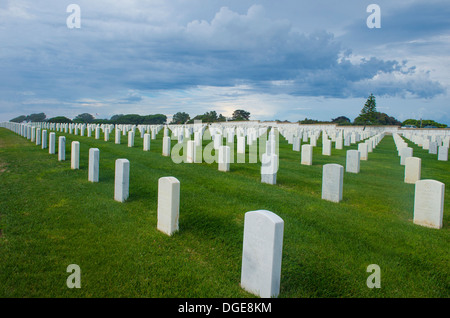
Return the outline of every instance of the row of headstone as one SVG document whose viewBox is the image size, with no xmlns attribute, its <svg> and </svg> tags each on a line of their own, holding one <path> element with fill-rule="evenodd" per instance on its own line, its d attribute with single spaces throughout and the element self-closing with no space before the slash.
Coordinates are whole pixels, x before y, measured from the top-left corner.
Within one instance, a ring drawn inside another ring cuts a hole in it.
<svg viewBox="0 0 450 318">
<path fill-rule="evenodd" d="M 246 213 L 245 217 L 244 236 L 244 240 L 241 275 L 241 286 L 248 291 L 261 297 L 277 297 L 279 292 L 280 284 L 281 265 L 284 223 L 280 217 L 269 211 L 260 210 Z M 342 201 L 343 185 L 343 175 L 344 170 L 342 166 L 337 164 L 328 164 L 323 166 L 322 187 L 322 199 L 337 202 Z M 356 150 L 349 150 L 347 153 L 347 171 L 357 173 L 359 172 L 360 151 Z M 302 164 L 312 165 L 313 144 L 302 145 Z M 294 151 L 297 151 L 300 143 L 298 137 L 294 137 Z M 381 140 L 382 135 L 377 141 Z M 263 164 L 262 172 L 265 165 Z"/>
<path fill-rule="evenodd" d="M 415 185 L 414 208 L 414 223 L 423 226 L 437 229 L 441 229 L 443 224 L 444 201 L 445 191 L 445 184 L 439 181 L 426 179 L 427 180 L 422 180 L 416 181 Z"/>
<path fill-rule="evenodd" d="M 243 246 L 241 272 L 241 287 L 247 291 L 260 297 L 269 298 L 278 296 L 280 288 L 282 249 L 283 241 L 284 221 L 278 216 L 272 212 L 263 210 L 253 211 L 245 213 Z M 163 177 L 158 180 L 157 229 L 167 235 L 171 236 L 179 230 L 180 185 L 179 180 L 174 177 Z"/>
<path fill-rule="evenodd" d="M 444 199 L 445 191 L 445 184 L 439 181 L 429 179 L 421 180 L 421 158 L 413 157 L 413 149 L 397 134 L 393 134 L 394 139 L 400 159 L 400 164 L 405 166 L 404 182 L 410 184 L 415 184 L 414 205 L 414 223 L 423 226 L 438 229 L 442 228 Z M 416 145 L 421 146 L 426 150 L 428 147 L 429 153 L 435 154 L 436 145 L 439 141 L 439 136 L 434 136 L 431 138 L 417 134 L 412 135 L 408 133 L 402 135 L 408 139 L 410 138 Z M 448 147 L 442 145 L 438 147 L 442 153 L 438 160 L 447 161 Z"/>
<path fill-rule="evenodd" d="M 413 149 L 407 145 L 409 144 L 403 140 L 404 139 L 397 134 L 394 134 L 394 139 L 400 158 L 400 164 L 405 166 L 405 183 L 411 183 L 413 184 L 421 178 L 421 159 L 413 156 Z M 448 147 L 440 146 L 438 160 L 443 161 L 447 161 L 448 157 Z M 429 140 L 428 138 L 424 139 L 414 135 L 413 138 L 416 142 L 421 142 L 424 140 Z"/>
<path fill-rule="evenodd" d="M 413 151 L 401 137 L 396 136 L 398 148 L 401 158 L 401 164 L 405 164 L 405 183 L 415 184 L 414 207 L 414 223 L 423 226 L 438 229 L 442 228 L 443 222 L 445 188 L 445 184 L 439 181 L 429 179 L 421 180 L 421 158 L 413 157 Z M 440 135 L 433 135 L 411 134 L 408 133 L 403 135 L 403 137 L 410 140 L 431 154 L 436 154 L 438 151 L 438 161 L 448 161 L 448 147 L 450 136 L 441 139 Z"/>
<path fill-rule="evenodd" d="M 284 221 L 271 211 L 258 210 L 245 213 L 243 248 L 242 252 L 241 287 L 254 294 L 261 297 L 277 297 L 280 289 L 281 266 L 284 225 Z M 433 180 L 421 180 L 416 183 L 416 188 L 414 210 L 414 223 L 435 228 L 442 228 L 444 184 Z M 169 236 L 179 230 L 180 183 L 175 177 L 163 177 L 158 180 L 158 217 L 157 228 Z M 342 199 L 343 167 L 336 164 L 329 164 L 323 166 L 322 199 L 338 202 Z M 125 159 L 117 159 L 115 169 L 115 200 L 122 202 L 128 198 L 129 178 L 129 161 Z M 98 181 L 99 150 L 95 148 L 89 150 L 89 177 Z M 359 157 L 360 152 L 355 150 L 348 150 L 347 157 Z M 72 154 L 79 152 L 79 143 L 74 141 L 72 145 Z M 265 155 L 269 156 L 274 155 L 268 145 Z M 404 160 L 407 168 L 408 162 L 412 161 L 413 157 L 409 157 Z M 61 145 L 66 141 L 64 137 L 59 139 Z M 347 160 L 347 170 L 351 170 L 349 160 Z M 50 144 L 54 143 L 55 137 L 51 137 Z"/>
<path fill-rule="evenodd" d="M 220 126 L 212 127 L 210 125 L 211 137 L 214 141 L 214 148 L 222 155 L 218 157 L 220 171 L 229 171 L 229 162 L 226 148 L 219 149 L 222 145 L 222 134 L 226 134 L 227 138 L 234 139 L 235 134 L 237 137 L 237 153 L 245 153 L 245 139 L 247 135 L 247 144 L 251 144 L 262 134 L 266 133 L 268 129 L 259 127 L 250 127 L 246 128 L 236 127 L 222 127 Z M 336 148 L 341 148 L 340 142 L 343 137 L 350 139 L 352 143 L 359 141 L 363 138 L 373 136 L 374 132 L 365 131 L 357 132 L 353 131 L 344 133 L 344 129 L 338 130 L 313 129 L 303 132 L 303 138 L 307 137 L 311 139 L 310 145 L 314 147 L 321 132 L 323 135 L 323 155 L 331 155 L 331 141 L 336 141 Z M 173 135 L 178 136 L 178 142 L 182 140 L 181 136 L 186 136 L 188 139 L 193 132 L 196 146 L 201 144 L 202 135 L 207 129 L 206 125 L 193 125 L 169 126 L 164 126 L 164 137 L 168 137 L 168 131 L 171 130 Z M 120 129 L 123 128 L 123 135 L 128 129 L 128 146 L 133 148 L 136 125 L 88 125 L 88 136 L 90 131 L 94 130 L 96 134 L 96 138 L 99 138 L 100 129 L 105 130 L 105 139 L 107 142 L 110 129 L 116 129 L 116 143 L 120 143 Z M 313 148 L 303 145 L 302 158 L 301 163 L 307 165 L 312 165 L 312 160 Z M 192 148 L 192 144 L 188 141 L 188 154 L 186 162 L 199 162 L 196 157 L 197 152 Z M 171 138 L 163 138 L 163 156 L 170 156 L 171 148 L 170 141 L 174 136 Z M 141 131 L 141 136 L 145 139 L 143 145 L 145 151 L 150 150 L 150 142 L 143 129 L 138 126 Z M 367 157 L 364 145 L 360 145 L 361 159 L 366 161 Z M 366 140 L 367 148 L 367 152 L 371 152 L 372 143 L 368 144 Z M 278 167 L 271 164 L 272 170 L 276 170 Z M 157 127 L 151 131 L 157 131 Z M 230 151 L 231 155 L 235 152 Z M 265 162 L 271 162 L 266 159 Z"/>
<path fill-rule="evenodd" d="M 100 130 L 104 131 L 105 141 L 109 141 L 109 136 L 110 130 L 115 129 L 115 143 L 120 145 L 120 135 L 128 131 L 128 147 L 134 147 L 134 143 L 136 126 L 125 126 L 120 125 L 116 127 L 113 125 L 98 126 L 100 125 L 87 125 L 88 133 L 89 138 L 91 135 L 91 131 L 95 131 L 95 138 L 100 140 Z M 230 159 L 230 151 L 229 146 L 222 146 L 221 137 L 221 132 L 216 128 L 211 130 L 213 130 L 214 148 L 218 150 L 219 154 L 218 158 L 220 171 L 229 171 Z M 183 135 L 190 139 L 190 133 L 195 132 L 195 139 L 194 141 L 196 145 L 201 145 L 201 139 L 206 127 L 205 125 L 199 125 L 197 130 L 192 129 L 186 129 L 183 127 L 172 127 L 172 132 L 178 139 L 179 143 L 183 141 Z M 170 156 L 171 150 L 171 139 L 168 135 L 168 126 L 164 127 L 163 150 L 162 152 L 163 156 Z M 187 162 L 197 162 L 195 149 L 190 141 L 188 141 L 187 154 Z M 141 129 L 141 135 L 144 139 L 143 144 L 143 151 L 150 151 L 150 134 L 144 133 L 144 129 Z M 241 135 L 248 133 L 243 130 L 237 130 L 238 140 L 238 153 L 245 152 L 245 144 L 242 148 L 242 139 L 246 137 Z M 251 137 L 248 139 L 250 144 L 261 134 L 262 134 L 268 129 L 259 130 L 257 134 L 255 129 L 249 127 L 248 132 Z M 228 128 L 227 139 L 234 139 L 234 131 Z M 61 129 L 69 127 L 71 132 L 72 126 L 69 124 L 53 127 L 51 128 Z M 159 130 L 155 128 L 152 132 L 151 138 L 154 139 L 155 132 Z M 83 126 L 79 128 L 82 130 L 86 128 Z"/>
<path fill-rule="evenodd" d="M 244 238 L 242 252 L 241 281 L 241 288 L 260 297 L 277 297 L 280 289 L 281 268 L 284 222 L 280 217 L 269 211 L 260 210 L 245 213 Z M 158 180 L 157 229 L 170 236 L 179 230 L 180 184 L 179 180 L 174 177 L 163 177 Z M 120 202 L 126 201 L 129 195 L 130 162 L 126 159 L 116 159 L 115 164 L 114 199 Z M 92 147 L 89 151 L 88 180 L 92 182 L 99 182 L 99 174 L 100 150 Z M 229 146 L 220 146 L 219 151 L 219 170 L 227 171 Z M 71 169 L 79 169 L 79 150 L 80 145 L 78 141 L 73 141 L 71 152 Z M 272 158 L 268 160 L 263 160 L 271 162 L 269 166 L 263 165 L 262 172 L 266 171 L 273 172 L 271 166 L 278 161 L 272 159 L 276 155 L 271 147 L 269 138 L 266 148 L 265 158 Z M 59 149 L 65 149 L 65 136 L 59 136 Z M 54 148 L 55 132 L 50 132 L 50 148 Z M 65 154 L 59 150 L 58 155 L 59 160 L 65 160 Z M 43 130 L 43 140 L 47 140 L 46 135 L 47 131 Z"/>
<path fill-rule="evenodd" d="M 437 160 L 442 161 L 448 161 L 448 154 L 450 143 L 450 135 L 437 135 L 435 134 L 431 135 L 423 133 L 416 133 L 406 132 L 401 135 L 405 138 L 413 142 L 418 146 L 425 150 L 428 150 L 428 153 L 437 155 Z M 407 145 L 400 136 L 396 139 L 399 140 L 400 146 L 408 147 Z"/>
<path fill-rule="evenodd" d="M 273 128 L 270 132 L 267 141 L 265 138 L 268 129 L 260 130 L 256 134 L 256 130 L 253 131 L 254 135 L 264 139 L 259 139 L 260 145 L 260 152 L 265 149 L 261 156 L 261 174 L 263 183 L 276 184 L 276 172 L 278 168 L 278 157 L 276 156 L 277 148 L 277 138 Z M 205 151 L 214 149 L 216 150 L 216 159 L 218 163 L 218 170 L 225 172 L 230 171 L 230 165 L 234 159 L 234 130 L 226 129 L 231 143 L 227 141 L 227 145 L 223 145 L 222 137 L 220 132 L 213 128 L 212 143 L 206 146 Z M 202 131 L 194 131 L 194 140 L 184 140 L 185 145 L 183 147 L 186 157 L 183 162 L 190 163 L 202 163 L 202 154 L 201 141 L 204 136 L 201 135 Z M 164 132 L 162 152 L 163 156 L 170 156 L 174 159 L 172 151 L 176 151 L 181 149 L 179 141 L 175 149 L 171 149 L 171 142 L 174 138 L 168 136 L 169 132 L 165 128 Z M 245 162 L 245 158 L 239 160 L 245 152 L 245 136 L 241 136 L 245 132 L 237 130 L 237 146 L 238 162 Z M 184 135 L 182 129 L 179 127 L 173 131 L 180 136 Z M 252 134 L 252 130 L 248 129 L 248 133 Z M 248 137 L 251 139 L 254 137 Z"/>
<path fill-rule="evenodd" d="M 51 130 L 77 135 L 91 137 L 93 132 L 95 139 L 100 139 L 100 134 L 103 133 L 105 141 L 109 141 L 110 132 L 115 131 L 115 142 L 120 145 L 120 135 L 125 135 L 130 132 L 136 133 L 136 129 L 140 131 L 141 138 L 143 138 L 146 132 L 149 134 L 151 139 L 156 139 L 156 136 L 163 126 L 161 125 L 137 125 L 91 124 L 44 123 L 16 124 L 18 123 L 2 123 L 0 126 L 4 126 L 29 139 L 33 142 L 38 134 L 37 135 L 37 130 Z M 134 140 L 130 143 L 134 144 Z"/>
<path fill-rule="evenodd" d="M 279 157 L 277 153 L 277 133 L 276 129 L 271 129 L 265 147 L 265 152 L 262 156 L 261 161 L 261 183 L 273 185 L 277 184 L 277 174 L 279 167 Z"/>
<path fill-rule="evenodd" d="M 421 176 L 421 158 L 412 157 L 412 152 L 409 151 L 410 147 L 400 147 L 400 152 L 404 157 L 405 173 L 404 182 L 415 184 L 414 209 L 414 223 L 420 225 L 438 229 L 442 228 L 444 199 L 445 191 L 445 184 L 435 180 L 420 180 Z M 336 164 L 327 164 L 323 166 L 322 187 L 322 199 L 334 202 L 340 202 L 342 199 L 343 185 L 343 166 Z M 357 173 L 359 172 L 359 158 L 360 152 L 355 150 L 349 150 L 347 153 L 346 171 Z"/>
<path fill-rule="evenodd" d="M 339 128 L 332 126 L 332 128 L 323 128 L 319 129 L 315 127 L 304 128 L 300 126 L 286 125 L 280 127 L 280 133 L 285 137 L 289 144 L 293 144 L 293 151 L 300 151 L 301 146 L 301 142 L 308 143 L 315 147 L 318 139 L 322 134 L 323 154 L 325 155 L 329 155 L 331 147 L 330 141 L 335 143 L 335 148 L 340 150 L 344 146 L 349 146 L 382 133 L 384 132 L 379 129 L 368 128 L 368 130 L 351 128 Z"/>
<path fill-rule="evenodd" d="M 352 132 L 350 136 L 356 136 L 355 141 L 363 137 L 371 136 L 370 139 L 358 145 L 359 159 L 358 161 L 355 153 L 348 153 L 347 158 L 349 163 L 346 166 L 346 171 L 355 173 L 359 172 L 359 160 L 367 160 L 368 154 L 382 138 L 384 134 L 379 134 L 375 135 L 368 133 L 364 135 Z M 275 160 L 268 160 L 267 154 L 262 161 L 261 172 L 262 182 L 273 184 L 276 182 L 273 177 L 278 168 L 277 164 L 272 163 L 278 163 L 278 158 Z M 394 139 L 399 150 L 401 164 L 404 164 L 406 158 L 412 155 L 410 147 L 404 147 L 405 144 L 397 134 L 394 134 Z M 229 171 L 229 157 L 227 148 L 222 148 L 219 152 L 219 170 L 224 171 Z M 302 145 L 302 158 L 301 163 L 307 165 L 312 165 L 312 145 Z M 163 140 L 163 155 L 170 155 L 170 137 Z M 195 157 L 196 152 L 193 153 L 192 143 L 188 143 L 188 158 L 187 162 L 196 162 Z M 144 134 L 144 152 L 150 149 L 148 134 Z M 134 145 L 134 129 L 128 132 L 130 147 Z M 196 133 L 202 133 L 206 130 L 206 125 L 197 125 Z M 50 139 L 50 147 L 49 152 L 54 153 L 53 134 Z M 333 130 L 330 134 L 332 139 L 340 138 L 341 133 L 334 133 Z M 313 134 L 308 134 L 314 139 L 321 133 L 316 129 Z M 324 140 L 327 145 L 328 135 L 326 131 L 322 130 Z M 164 126 L 164 135 L 168 137 L 168 129 Z M 238 135 L 244 134 L 244 130 L 239 130 Z M 212 131 L 216 133 L 220 130 L 216 128 Z M 115 131 L 120 132 L 122 126 Z M 269 166 L 272 173 L 268 173 Z M 240 138 L 246 137 L 238 137 L 238 145 Z M 45 141 L 42 147 L 46 147 Z M 227 128 L 229 134 L 231 129 Z M 32 129 L 32 140 L 34 134 Z M 259 130 L 263 133 L 266 130 Z M 98 131 L 99 127 L 94 128 Z M 181 131 L 179 129 L 173 131 Z M 308 132 L 304 134 L 307 136 Z M 131 126 L 131 129 L 135 127 Z M 40 142 L 38 139 L 36 142 Z M 105 129 L 108 130 L 107 126 Z M 406 171 L 405 176 L 406 179 Z"/>
</svg>

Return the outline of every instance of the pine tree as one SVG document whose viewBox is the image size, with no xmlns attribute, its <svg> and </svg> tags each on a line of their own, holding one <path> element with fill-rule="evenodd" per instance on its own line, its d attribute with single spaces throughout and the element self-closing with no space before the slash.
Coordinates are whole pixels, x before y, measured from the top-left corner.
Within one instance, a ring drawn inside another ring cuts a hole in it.
<svg viewBox="0 0 450 318">
<path fill-rule="evenodd" d="M 363 119 L 364 123 L 370 125 L 376 124 L 377 119 L 376 112 L 377 114 L 375 97 L 372 93 L 368 98 L 362 110 L 360 115 L 361 119 Z"/>
</svg>

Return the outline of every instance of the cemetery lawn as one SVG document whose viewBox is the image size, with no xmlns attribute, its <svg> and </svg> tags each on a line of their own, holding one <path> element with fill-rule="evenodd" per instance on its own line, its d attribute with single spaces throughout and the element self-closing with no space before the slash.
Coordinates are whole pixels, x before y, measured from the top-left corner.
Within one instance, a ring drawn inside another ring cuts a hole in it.
<svg viewBox="0 0 450 318">
<path fill-rule="evenodd" d="M 249 211 L 264 209 L 279 215 L 285 221 L 281 277 L 280 298 L 321 297 L 450 297 L 450 224 L 450 163 L 437 161 L 437 157 L 409 142 L 416 157 L 422 158 L 422 179 L 433 179 L 446 183 L 443 228 L 439 230 L 413 225 L 414 185 L 403 183 L 404 170 L 396 151 L 392 136 L 385 136 L 366 161 L 361 161 L 361 173 L 355 174 L 345 173 L 343 199 L 339 204 L 321 200 L 322 166 L 327 163 L 345 164 L 345 151 L 358 148 L 356 144 L 340 150 L 332 149 L 332 156 L 322 156 L 320 138 L 313 154 L 313 166 L 300 165 L 300 152 L 294 152 L 285 139 L 280 136 L 280 165 L 276 185 L 261 184 L 260 179 L 260 164 L 231 164 L 231 172 L 217 171 L 217 164 L 176 164 L 168 157 L 162 157 L 162 131 L 151 143 L 151 152 L 143 152 L 141 136 L 136 135 L 134 148 L 127 148 L 125 135 L 121 145 L 114 144 L 114 132 L 109 142 L 57 132 L 56 136 L 66 135 L 66 161 L 58 162 L 57 156 L 4 128 L 0 128 L 0 297 L 217 297 L 222 298 L 255 297 L 240 288 L 244 214 Z M 170 237 L 156 230 L 158 178 L 172 175 L 181 182 L 180 231 Z M 114 201 L 114 163 L 119 157 L 130 160 L 130 197 L 124 204 Z M 93 147 L 100 148 L 100 183 L 88 182 L 88 150 Z M 78 264 L 81 269 L 81 288 L 68 289 L 66 282 L 69 275 L 66 271 L 68 264 Z M 370 274 L 366 270 L 369 264 L 378 264 L 381 270 L 381 288 L 367 288 L 366 281 Z M 80 170 L 70 170 L 70 147 L 73 140 L 80 141 Z"/>
</svg>

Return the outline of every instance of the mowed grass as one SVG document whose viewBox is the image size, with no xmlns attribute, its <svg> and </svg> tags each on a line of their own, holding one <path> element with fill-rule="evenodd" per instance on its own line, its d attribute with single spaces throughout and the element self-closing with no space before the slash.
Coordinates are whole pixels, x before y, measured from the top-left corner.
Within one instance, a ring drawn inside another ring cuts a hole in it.
<svg viewBox="0 0 450 318">
<path fill-rule="evenodd" d="M 260 184 L 260 163 L 234 163 L 228 173 L 218 171 L 217 164 L 176 164 L 168 157 L 162 157 L 162 132 L 152 141 L 150 153 L 142 151 L 142 139 L 137 134 L 134 148 L 127 148 L 125 135 L 121 145 L 114 144 L 114 132 L 109 142 L 57 132 L 57 136 L 66 135 L 66 161 L 57 162 L 57 156 L 6 129 L 0 128 L 0 297 L 255 297 L 240 288 L 244 214 L 249 211 L 264 209 L 274 212 L 285 220 L 280 297 L 450 297 L 449 235 L 450 187 L 449 162 L 439 162 L 437 158 L 411 143 L 415 156 L 422 158 L 422 179 L 434 179 L 446 183 L 443 228 L 439 230 L 413 225 L 414 186 L 403 182 L 404 170 L 396 151 L 392 136 L 386 136 L 369 156 L 369 161 L 361 161 L 361 173 L 355 174 L 345 173 L 343 201 L 338 204 L 321 200 L 322 165 L 337 162 L 345 167 L 345 152 L 358 146 L 345 147 L 341 150 L 332 149 L 332 156 L 321 156 L 321 142 L 314 149 L 313 166 L 300 165 L 300 152 L 294 152 L 285 139 L 280 136 L 280 165 L 276 185 Z M 170 238 L 157 230 L 157 190 L 158 178 L 172 175 L 181 182 L 180 230 Z M 130 159 L 130 197 L 124 204 L 114 201 L 114 165 L 117 158 Z M 94 147 L 100 148 L 100 183 L 88 182 L 88 149 Z M 68 289 L 66 268 L 71 263 L 81 267 L 81 288 Z M 369 289 L 365 283 L 370 274 L 366 270 L 369 264 L 378 264 L 381 270 L 381 288 Z M 80 170 L 70 170 L 70 143 L 75 140 L 80 141 Z"/>
</svg>

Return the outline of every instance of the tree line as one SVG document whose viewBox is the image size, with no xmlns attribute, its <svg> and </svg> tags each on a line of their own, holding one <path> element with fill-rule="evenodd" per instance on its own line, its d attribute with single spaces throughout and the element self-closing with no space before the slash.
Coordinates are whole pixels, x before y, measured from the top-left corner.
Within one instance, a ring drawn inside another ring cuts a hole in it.
<svg viewBox="0 0 450 318">
<path fill-rule="evenodd" d="M 375 95 L 371 94 L 366 101 L 359 115 L 355 118 L 353 123 L 349 118 L 344 116 L 340 116 L 329 121 L 322 121 L 311 119 L 306 118 L 303 120 L 299 120 L 298 123 L 303 124 L 311 124 L 330 123 L 334 123 L 340 125 L 389 125 L 398 126 L 413 125 L 419 128 L 433 126 L 437 128 L 445 128 L 448 126 L 445 124 L 438 123 L 433 120 L 424 120 L 408 119 L 402 122 L 393 117 L 386 114 L 387 113 L 378 112 L 376 109 L 376 100 Z"/>
<path fill-rule="evenodd" d="M 147 115 L 129 114 L 124 115 L 124 114 L 115 115 L 108 119 L 96 119 L 92 114 L 86 113 L 79 114 L 75 118 L 71 119 L 64 116 L 60 116 L 49 118 L 47 120 L 45 113 L 41 113 L 37 114 L 32 114 L 27 116 L 23 115 L 17 117 L 10 120 L 12 122 L 22 123 L 23 122 L 39 122 L 62 123 L 82 123 L 105 124 L 165 124 L 167 121 L 167 116 L 162 114 Z"/>
<path fill-rule="evenodd" d="M 231 118 L 227 118 L 220 114 L 218 116 L 216 111 L 211 111 L 207 112 L 202 115 L 198 115 L 192 118 L 191 119 L 190 115 L 184 112 L 179 112 L 175 114 L 172 119 L 171 124 L 189 124 L 193 123 L 197 120 L 201 120 L 204 123 L 222 122 L 229 121 L 248 121 L 250 118 L 250 112 L 243 110 L 238 109 L 234 111 Z"/>
<path fill-rule="evenodd" d="M 426 120 L 408 119 L 402 122 L 391 116 L 377 111 L 375 97 L 372 93 L 366 101 L 359 115 L 355 118 L 353 122 L 346 116 L 341 116 L 334 118 L 329 121 L 323 121 L 305 118 L 296 122 L 302 124 L 311 124 L 332 123 L 340 125 L 392 125 L 396 126 L 413 125 L 419 128 L 427 127 L 446 128 L 446 124 L 437 123 L 433 120 Z M 125 114 L 114 115 L 109 119 L 97 119 L 92 115 L 88 113 L 79 114 L 75 118 L 71 119 L 63 116 L 59 116 L 47 119 L 45 113 L 37 113 L 26 116 L 22 115 L 12 119 L 9 121 L 18 123 L 29 122 L 75 123 L 114 124 L 133 124 L 138 125 L 142 124 L 146 125 L 167 124 L 167 116 L 162 114 L 147 115 L 129 114 Z M 174 114 L 169 124 L 193 124 L 196 120 L 200 120 L 204 123 L 209 123 L 231 121 L 246 121 L 250 120 L 250 112 L 240 109 L 233 111 L 232 117 L 228 118 L 214 111 L 209 111 L 191 118 L 189 114 L 185 112 L 178 112 Z M 290 123 L 290 121 L 286 121 L 274 120 L 280 122 Z"/>
<path fill-rule="evenodd" d="M 114 115 L 109 119 L 96 119 L 92 114 L 84 113 L 78 115 L 72 119 L 62 116 L 53 117 L 47 119 L 45 113 L 38 113 L 25 116 L 27 115 L 22 115 L 11 119 L 10 122 L 22 123 L 25 122 L 39 122 L 62 123 L 83 123 L 106 124 L 123 124 L 148 125 L 167 124 L 167 116 L 162 114 L 147 115 L 129 114 L 122 114 Z M 248 121 L 251 113 L 244 110 L 235 110 L 231 118 L 227 118 L 220 114 L 218 116 L 216 111 L 210 111 L 200 115 L 190 118 L 190 115 L 184 112 L 179 112 L 174 115 L 170 124 L 179 124 L 194 123 L 195 120 L 200 120 L 205 123 L 220 122 L 224 122 L 228 120 L 235 121 Z"/>
</svg>

